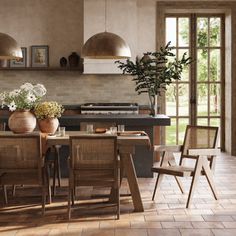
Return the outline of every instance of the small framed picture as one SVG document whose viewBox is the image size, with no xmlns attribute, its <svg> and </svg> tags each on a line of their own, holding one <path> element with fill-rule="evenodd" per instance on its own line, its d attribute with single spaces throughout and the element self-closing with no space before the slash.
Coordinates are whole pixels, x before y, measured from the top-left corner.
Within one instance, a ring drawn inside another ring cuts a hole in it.
<svg viewBox="0 0 236 236">
<path fill-rule="evenodd" d="M 14 59 L 10 60 L 10 67 L 26 67 L 27 65 L 27 48 L 25 47 L 21 47 L 22 52 L 22 56 L 24 57 L 18 59 Z"/>
<path fill-rule="evenodd" d="M 39 45 L 35 46 L 31 46 L 31 66 L 34 67 L 48 67 L 49 65 L 49 47 L 46 45 Z"/>
</svg>

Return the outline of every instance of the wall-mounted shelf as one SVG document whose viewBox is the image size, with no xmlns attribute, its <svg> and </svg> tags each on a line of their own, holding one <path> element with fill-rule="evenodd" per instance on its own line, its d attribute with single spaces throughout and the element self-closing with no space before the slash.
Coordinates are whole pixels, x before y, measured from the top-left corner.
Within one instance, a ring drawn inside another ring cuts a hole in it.
<svg viewBox="0 0 236 236">
<path fill-rule="evenodd" d="M 82 73 L 83 72 L 80 67 L 76 68 L 72 68 L 66 67 L 67 68 L 59 67 L 1 67 L 0 70 L 5 71 L 78 71 Z"/>
</svg>

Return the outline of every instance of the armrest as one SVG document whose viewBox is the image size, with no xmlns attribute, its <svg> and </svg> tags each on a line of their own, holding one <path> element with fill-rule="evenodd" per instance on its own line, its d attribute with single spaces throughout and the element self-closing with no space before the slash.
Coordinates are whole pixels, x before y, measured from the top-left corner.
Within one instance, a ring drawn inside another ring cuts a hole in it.
<svg viewBox="0 0 236 236">
<path fill-rule="evenodd" d="M 221 152 L 219 148 L 210 148 L 208 149 L 189 149 L 188 152 L 189 155 L 200 156 L 215 156 L 220 154 Z"/>
<path fill-rule="evenodd" d="M 168 152 L 180 152 L 182 147 L 182 145 L 154 145 L 154 150 L 155 152 L 159 151 L 159 152 L 163 151 Z"/>
</svg>

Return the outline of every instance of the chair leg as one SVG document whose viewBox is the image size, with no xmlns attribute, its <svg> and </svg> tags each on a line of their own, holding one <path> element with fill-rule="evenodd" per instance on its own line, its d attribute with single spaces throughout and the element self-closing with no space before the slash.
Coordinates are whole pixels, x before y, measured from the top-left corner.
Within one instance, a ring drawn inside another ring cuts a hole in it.
<svg viewBox="0 0 236 236">
<path fill-rule="evenodd" d="M 46 169 L 46 177 L 47 189 L 47 193 L 48 199 L 47 199 L 49 204 L 52 202 L 51 193 L 50 179 L 50 175 L 49 166 L 47 166 Z"/>
<path fill-rule="evenodd" d="M 16 191 L 16 185 L 12 185 L 12 196 L 15 197 Z"/>
<path fill-rule="evenodd" d="M 42 216 L 46 215 L 45 214 L 45 209 L 46 195 L 45 187 L 43 184 L 42 189 Z"/>
<path fill-rule="evenodd" d="M 60 146 L 57 146 L 57 144 L 54 148 L 54 164 L 53 181 L 53 196 L 55 195 L 56 189 L 56 177 L 57 179 L 59 188 L 61 185 L 61 178 L 60 161 L 60 157 L 59 152 Z"/>
<path fill-rule="evenodd" d="M 8 204 L 7 190 L 7 189 L 6 185 L 3 185 L 2 188 L 3 188 L 4 198 L 4 203 L 7 204 Z"/>
<path fill-rule="evenodd" d="M 158 187 L 159 189 L 159 187 L 164 176 L 164 174 L 158 174 L 156 181 L 154 190 L 152 198 L 152 202 L 154 200 L 155 196 L 155 194 Z"/>
<path fill-rule="evenodd" d="M 56 164 L 56 160 L 54 160 L 53 167 L 53 188 L 52 195 L 55 196 L 56 186 L 56 182 L 55 184 L 56 180 L 56 167 L 57 169 Z"/>
<path fill-rule="evenodd" d="M 187 201 L 186 208 L 189 208 L 190 205 L 192 200 L 193 195 L 197 182 L 198 179 L 201 173 L 202 167 L 203 167 L 202 163 L 202 159 L 203 158 L 199 157 L 198 158 L 196 161 L 195 169 L 194 174 L 192 178 L 192 180 L 189 193 Z"/>
<path fill-rule="evenodd" d="M 116 182 L 117 190 L 117 220 L 121 219 L 120 218 L 120 189 L 122 176 L 120 176 L 124 174 L 120 172 L 120 167 L 117 172 L 117 184 Z"/>
<path fill-rule="evenodd" d="M 217 200 L 218 198 L 218 196 L 216 188 L 213 180 L 213 176 L 207 160 L 205 158 L 203 161 L 203 169 L 204 169 L 207 180 L 211 189 L 215 199 Z"/>
<path fill-rule="evenodd" d="M 182 194 L 184 194 L 184 189 L 181 181 L 179 177 L 175 176 L 175 179 Z"/>
<path fill-rule="evenodd" d="M 71 191 L 71 196 L 72 206 L 74 206 L 75 202 L 74 204 L 75 200 L 75 188 L 72 188 Z"/>
<path fill-rule="evenodd" d="M 61 177 L 60 162 L 60 151 L 59 153 L 60 146 L 57 146 L 56 144 L 55 149 L 55 155 L 57 156 L 55 156 L 57 164 L 56 167 L 57 178 L 58 182 L 58 186 L 61 187 Z"/>
<path fill-rule="evenodd" d="M 68 220 L 72 219 L 71 218 L 71 195 L 72 191 L 69 185 L 68 190 Z"/>
</svg>

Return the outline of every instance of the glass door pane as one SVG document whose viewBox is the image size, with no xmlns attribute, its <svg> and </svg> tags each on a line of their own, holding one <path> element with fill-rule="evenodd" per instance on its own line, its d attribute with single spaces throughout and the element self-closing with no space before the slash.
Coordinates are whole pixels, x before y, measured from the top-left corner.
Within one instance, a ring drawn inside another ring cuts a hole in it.
<svg viewBox="0 0 236 236">
<path fill-rule="evenodd" d="M 166 127 L 166 144 L 177 144 L 182 143 L 186 126 L 189 122 L 189 111 L 190 81 L 190 77 L 189 66 L 183 71 L 181 80 L 175 82 L 168 87 L 166 93 L 166 114 L 171 117 L 171 127 Z M 186 51 L 189 57 L 190 47 L 190 21 L 189 17 L 182 17 L 166 17 L 166 42 L 167 44 L 170 40 L 173 47 L 172 51 L 176 56 L 179 60 Z"/>
<path fill-rule="evenodd" d="M 206 17 L 197 17 L 197 30 L 196 28 L 197 34 L 196 38 L 197 42 L 197 48 L 196 46 L 197 55 L 197 92 L 196 90 L 197 96 L 197 124 L 202 123 L 203 119 L 206 125 L 220 125 L 221 107 L 221 66 L 221 50 L 222 52 L 221 43 L 221 17 L 214 17 L 208 16 Z"/>
</svg>

